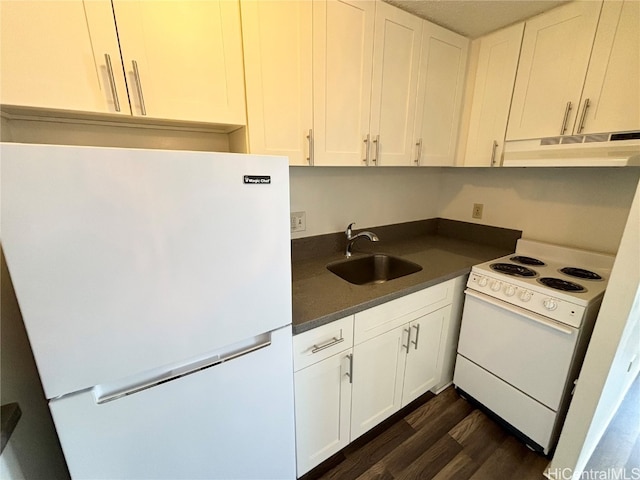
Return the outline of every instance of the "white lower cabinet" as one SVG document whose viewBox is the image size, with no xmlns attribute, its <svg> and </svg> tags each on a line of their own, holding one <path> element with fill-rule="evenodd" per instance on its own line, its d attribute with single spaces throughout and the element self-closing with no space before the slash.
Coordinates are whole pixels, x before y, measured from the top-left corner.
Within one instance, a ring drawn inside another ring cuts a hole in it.
<svg viewBox="0 0 640 480">
<path fill-rule="evenodd" d="M 295 405 L 297 474 L 299 477 L 347 445 L 350 440 L 351 385 L 353 358 L 353 316 L 349 316 L 295 336 L 293 340 L 294 362 Z"/>
<path fill-rule="evenodd" d="M 404 374 L 404 384 L 402 394 L 402 406 L 405 406 L 438 384 L 441 378 L 442 369 L 441 352 L 443 347 L 445 327 L 449 322 L 451 311 L 451 305 L 426 315 L 410 323 L 406 333 L 411 335 L 406 353 L 406 362 Z"/>
<path fill-rule="evenodd" d="M 295 410 L 296 432 L 297 466 L 298 476 L 303 474 L 333 454 L 339 451 L 349 443 L 351 399 L 351 383 L 348 375 L 352 350 L 348 349 L 295 373 Z"/>
<path fill-rule="evenodd" d="M 451 383 L 453 361 L 456 352 L 465 275 L 388 302 L 303 333 L 294 337 L 294 362 L 297 474 L 301 476 L 391 415 L 429 390 L 439 391 Z"/>
<path fill-rule="evenodd" d="M 406 360 L 403 344 L 406 340 L 405 327 L 399 327 L 354 347 L 354 368 L 351 417 L 351 440 L 355 439 L 401 408 L 404 369 Z"/>
</svg>

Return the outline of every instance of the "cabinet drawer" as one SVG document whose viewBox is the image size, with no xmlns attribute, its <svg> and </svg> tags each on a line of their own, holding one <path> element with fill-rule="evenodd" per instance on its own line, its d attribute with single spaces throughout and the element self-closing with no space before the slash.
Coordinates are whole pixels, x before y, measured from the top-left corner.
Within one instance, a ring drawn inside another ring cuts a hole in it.
<svg viewBox="0 0 640 480">
<path fill-rule="evenodd" d="M 294 365 L 294 371 L 297 371 L 342 351 L 351 348 L 353 344 L 353 316 L 349 316 L 331 323 L 300 334 L 293 337 Z"/>
<path fill-rule="evenodd" d="M 437 285 L 392 301 L 388 302 L 359 313 L 355 314 L 354 331 L 354 343 L 357 344 L 379 335 L 447 305 L 452 302 L 455 278 Z"/>
</svg>

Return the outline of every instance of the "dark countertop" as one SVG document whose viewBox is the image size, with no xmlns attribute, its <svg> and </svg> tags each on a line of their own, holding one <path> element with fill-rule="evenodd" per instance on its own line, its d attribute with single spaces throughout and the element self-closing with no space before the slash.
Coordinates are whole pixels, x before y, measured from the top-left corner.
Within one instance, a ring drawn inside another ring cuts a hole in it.
<svg viewBox="0 0 640 480">
<path fill-rule="evenodd" d="M 462 275 L 468 274 L 472 266 L 513 252 L 515 248 L 493 245 L 443 236 L 436 233 L 423 235 L 405 240 L 383 241 L 373 243 L 361 238 L 354 246 L 354 256 L 365 253 L 385 253 L 403 258 L 421 265 L 423 270 L 416 273 L 380 284 L 366 285 L 353 285 L 327 270 L 326 264 L 345 258 L 343 253 L 326 254 L 315 258 L 293 261 L 292 266 L 293 320 L 293 334 L 298 334 L 383 303 Z"/>
</svg>

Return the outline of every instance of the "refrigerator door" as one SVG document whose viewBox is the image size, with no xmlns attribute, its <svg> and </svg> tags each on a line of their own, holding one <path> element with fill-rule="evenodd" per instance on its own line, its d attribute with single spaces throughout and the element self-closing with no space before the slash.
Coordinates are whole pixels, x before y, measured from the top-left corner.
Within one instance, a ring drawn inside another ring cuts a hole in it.
<svg viewBox="0 0 640 480">
<path fill-rule="evenodd" d="M 291 328 L 285 327 L 271 334 L 271 345 L 220 364 L 105 403 L 97 404 L 93 389 L 50 401 L 50 407 L 72 478 L 140 479 L 295 479 L 295 459 L 294 442 Z"/>
<path fill-rule="evenodd" d="M 216 153 L 36 145 L 1 144 L 2 209 L 2 244 L 47 399 L 170 365 L 291 323 L 288 163 L 286 158 Z"/>
</svg>

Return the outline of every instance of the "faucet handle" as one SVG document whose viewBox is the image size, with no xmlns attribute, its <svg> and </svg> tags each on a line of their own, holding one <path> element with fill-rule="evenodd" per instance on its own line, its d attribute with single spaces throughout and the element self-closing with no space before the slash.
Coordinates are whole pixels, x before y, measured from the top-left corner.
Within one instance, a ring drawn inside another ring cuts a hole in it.
<svg viewBox="0 0 640 480">
<path fill-rule="evenodd" d="M 345 232 L 347 239 L 351 239 L 352 235 L 352 226 L 355 225 L 355 222 L 353 222 L 349 224 Z"/>
</svg>

